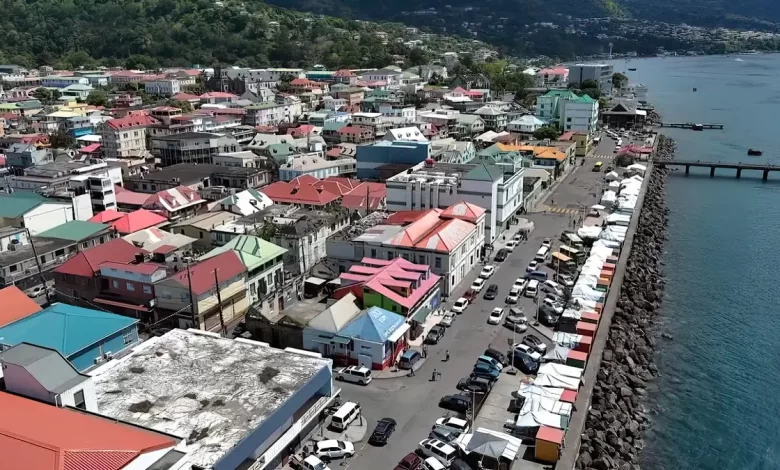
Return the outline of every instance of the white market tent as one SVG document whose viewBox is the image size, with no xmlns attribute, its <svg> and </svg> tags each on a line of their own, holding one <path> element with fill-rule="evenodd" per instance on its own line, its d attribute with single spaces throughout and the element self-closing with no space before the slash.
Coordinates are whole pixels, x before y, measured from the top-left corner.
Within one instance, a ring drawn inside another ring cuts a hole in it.
<svg viewBox="0 0 780 470">
<path fill-rule="evenodd" d="M 601 234 L 602 228 L 598 226 L 586 226 L 578 229 L 577 234 L 580 238 L 585 239 L 598 239 L 600 234 Z"/>
<path fill-rule="evenodd" d="M 634 163 L 636 164 L 629 165 L 627 168 L 628 171 L 636 172 L 636 173 L 644 175 L 647 169 L 648 168 L 644 165 L 640 165 L 642 164 Z"/>
<path fill-rule="evenodd" d="M 471 454 L 472 452 L 497 460 L 501 459 L 511 462 L 516 459 L 522 446 L 522 440 L 504 433 L 480 427 L 470 434 L 462 434 L 454 443 L 462 449 L 465 454 Z"/>
<path fill-rule="evenodd" d="M 611 171 L 605 175 L 605 179 L 608 181 L 615 181 L 619 179 L 620 177 L 618 173 L 614 171 Z"/>
<path fill-rule="evenodd" d="M 553 341 L 555 344 L 573 349 L 577 347 L 580 343 L 583 336 L 579 334 L 562 332 L 558 331 L 553 334 Z"/>
<path fill-rule="evenodd" d="M 606 190 L 602 196 L 600 201 L 602 205 L 608 206 L 615 202 L 617 198 L 617 194 L 614 191 Z"/>
<path fill-rule="evenodd" d="M 512 394 L 517 397 L 525 397 L 533 395 L 537 395 L 554 400 L 559 401 L 565 390 L 563 388 L 543 387 L 530 383 L 521 383 L 520 388 Z"/>
<path fill-rule="evenodd" d="M 534 384 L 546 387 L 554 387 L 577 391 L 580 386 L 580 379 L 578 378 L 569 377 L 557 374 L 538 374 L 534 382 Z"/>
<path fill-rule="evenodd" d="M 613 191 L 616 191 L 620 189 L 620 185 L 617 181 L 613 181 L 608 184 L 608 188 Z"/>
<path fill-rule="evenodd" d="M 566 365 L 562 364 L 552 363 L 545 363 L 540 366 L 538 373 L 541 374 L 556 374 L 568 377 L 574 378 L 581 379 L 584 371 L 580 368 Z"/>
<path fill-rule="evenodd" d="M 617 225 L 628 226 L 631 221 L 631 216 L 623 214 L 613 213 L 608 216 L 606 220 L 608 225 Z"/>
<path fill-rule="evenodd" d="M 571 350 L 570 348 L 557 345 L 545 354 L 542 359 L 543 362 L 565 363 Z M 578 321 L 581 317 L 581 312 L 569 309 L 565 309 L 561 318 L 572 318 Z"/>
</svg>

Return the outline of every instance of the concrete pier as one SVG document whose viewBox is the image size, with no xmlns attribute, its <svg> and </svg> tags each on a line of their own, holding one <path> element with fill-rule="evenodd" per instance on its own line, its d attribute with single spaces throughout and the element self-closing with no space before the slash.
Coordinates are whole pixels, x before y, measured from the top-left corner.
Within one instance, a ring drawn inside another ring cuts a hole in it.
<svg viewBox="0 0 780 470">
<path fill-rule="evenodd" d="M 701 161 L 690 161 L 677 160 L 673 161 L 659 161 L 654 163 L 658 168 L 679 167 L 683 167 L 686 177 L 690 174 L 691 167 L 708 168 L 710 177 L 714 177 L 716 169 L 732 169 L 736 171 L 736 178 L 741 178 L 743 170 L 752 171 L 760 171 L 762 174 L 762 180 L 767 181 L 770 173 L 780 171 L 780 165 L 737 163 L 709 162 Z"/>
</svg>

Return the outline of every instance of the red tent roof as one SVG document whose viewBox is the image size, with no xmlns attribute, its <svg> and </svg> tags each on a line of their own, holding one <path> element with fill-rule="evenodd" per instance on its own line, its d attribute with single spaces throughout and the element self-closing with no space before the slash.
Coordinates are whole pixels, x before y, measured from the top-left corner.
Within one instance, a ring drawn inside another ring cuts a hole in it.
<svg viewBox="0 0 780 470">
<path fill-rule="evenodd" d="M 3 456 L 3 470 L 122 470 L 140 455 L 176 446 L 176 440 L 160 433 L 124 424 L 108 419 L 51 405 L 5 393 L 0 393 L 0 415 L 4 416 L 0 423 L 0 452 Z"/>
</svg>

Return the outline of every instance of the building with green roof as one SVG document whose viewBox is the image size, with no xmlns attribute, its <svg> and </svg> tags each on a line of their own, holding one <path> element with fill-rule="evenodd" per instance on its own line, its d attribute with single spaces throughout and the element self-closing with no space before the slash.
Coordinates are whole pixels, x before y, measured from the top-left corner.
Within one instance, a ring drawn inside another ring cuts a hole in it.
<svg viewBox="0 0 780 470">
<path fill-rule="evenodd" d="M 37 235 L 73 220 L 73 208 L 71 203 L 52 199 L 48 199 L 30 191 L 17 191 L 13 193 L 0 195 L 0 227 L 23 227 L 28 229 L 32 235 Z"/>
<path fill-rule="evenodd" d="M 73 220 L 40 233 L 39 236 L 43 237 L 63 239 L 75 242 L 85 241 L 100 236 L 105 236 L 109 234 L 109 225 L 77 220 Z"/>
<path fill-rule="evenodd" d="M 598 102 L 587 95 L 578 96 L 570 90 L 552 90 L 537 98 L 536 117 L 558 127 L 561 132 L 578 131 L 590 134 L 595 132 L 598 120 Z"/>
<path fill-rule="evenodd" d="M 283 283 L 283 257 L 287 250 L 256 236 L 248 235 L 239 235 L 224 245 L 214 249 L 200 259 L 207 259 L 228 251 L 233 251 L 239 258 L 246 268 L 248 274 L 247 291 L 251 304 L 268 298 L 277 292 L 277 287 Z"/>
</svg>

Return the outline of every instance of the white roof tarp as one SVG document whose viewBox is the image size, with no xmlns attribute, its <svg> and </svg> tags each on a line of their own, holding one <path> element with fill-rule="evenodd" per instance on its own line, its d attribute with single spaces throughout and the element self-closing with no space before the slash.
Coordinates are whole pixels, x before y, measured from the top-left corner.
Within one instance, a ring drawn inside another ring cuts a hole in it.
<svg viewBox="0 0 780 470">
<path fill-rule="evenodd" d="M 552 363 L 546 363 L 541 365 L 539 369 L 538 374 L 558 374 L 563 376 L 581 379 L 584 371 L 580 368 L 562 364 Z"/>
<path fill-rule="evenodd" d="M 609 249 L 611 252 L 614 248 L 618 248 L 620 247 L 620 243 L 615 241 L 609 240 L 599 239 L 594 242 L 592 250 L 593 249 L 597 248 L 596 247 Z"/>
<path fill-rule="evenodd" d="M 647 167 L 646 166 L 637 163 L 630 165 L 629 165 L 626 170 L 633 171 L 634 171 L 642 174 L 643 176 L 647 169 Z"/>
<path fill-rule="evenodd" d="M 614 191 L 608 190 L 603 193 L 603 194 L 600 201 L 602 205 L 608 206 L 615 202 L 617 198 L 617 194 Z"/>
<path fill-rule="evenodd" d="M 622 214 L 612 213 L 607 218 L 607 225 L 621 225 L 628 226 L 631 221 L 631 216 L 626 215 Z"/>
<path fill-rule="evenodd" d="M 583 336 L 579 334 L 562 332 L 555 332 L 553 335 L 553 341 L 555 344 L 573 349 L 577 347 L 580 343 Z"/>
<path fill-rule="evenodd" d="M 534 395 L 538 395 L 542 397 L 555 400 L 559 400 L 565 390 L 563 388 L 543 387 L 530 383 L 521 383 L 520 388 L 512 394 L 517 397 L 526 397 Z"/>
<path fill-rule="evenodd" d="M 601 234 L 602 228 L 598 226 L 585 226 L 577 229 L 577 234 L 580 238 L 585 239 L 598 239 Z"/>
<path fill-rule="evenodd" d="M 581 283 L 577 283 L 572 290 L 572 297 L 580 298 L 597 302 L 601 302 L 603 300 L 605 293 L 601 291 L 596 290 L 589 286 Z"/>
<path fill-rule="evenodd" d="M 614 181 L 619 179 L 621 177 L 620 176 L 617 172 L 613 171 L 609 171 L 605 176 L 605 179 L 608 181 Z"/>
<path fill-rule="evenodd" d="M 577 391 L 580 386 L 580 378 L 569 377 L 557 374 L 547 374 L 538 374 L 534 382 L 534 384 L 546 387 L 554 387 Z"/>
<path fill-rule="evenodd" d="M 619 190 L 620 186 L 620 185 L 617 181 L 613 181 L 608 184 L 608 188 L 611 190 L 615 191 Z"/>
<path fill-rule="evenodd" d="M 571 349 L 563 346 L 557 345 L 549 351 L 543 356 L 542 361 L 546 362 L 565 363 L 568 357 L 568 355 Z M 565 309 L 562 316 L 566 317 L 567 313 L 575 315 L 577 320 L 582 317 L 580 311 L 576 311 L 569 309 Z"/>
</svg>

